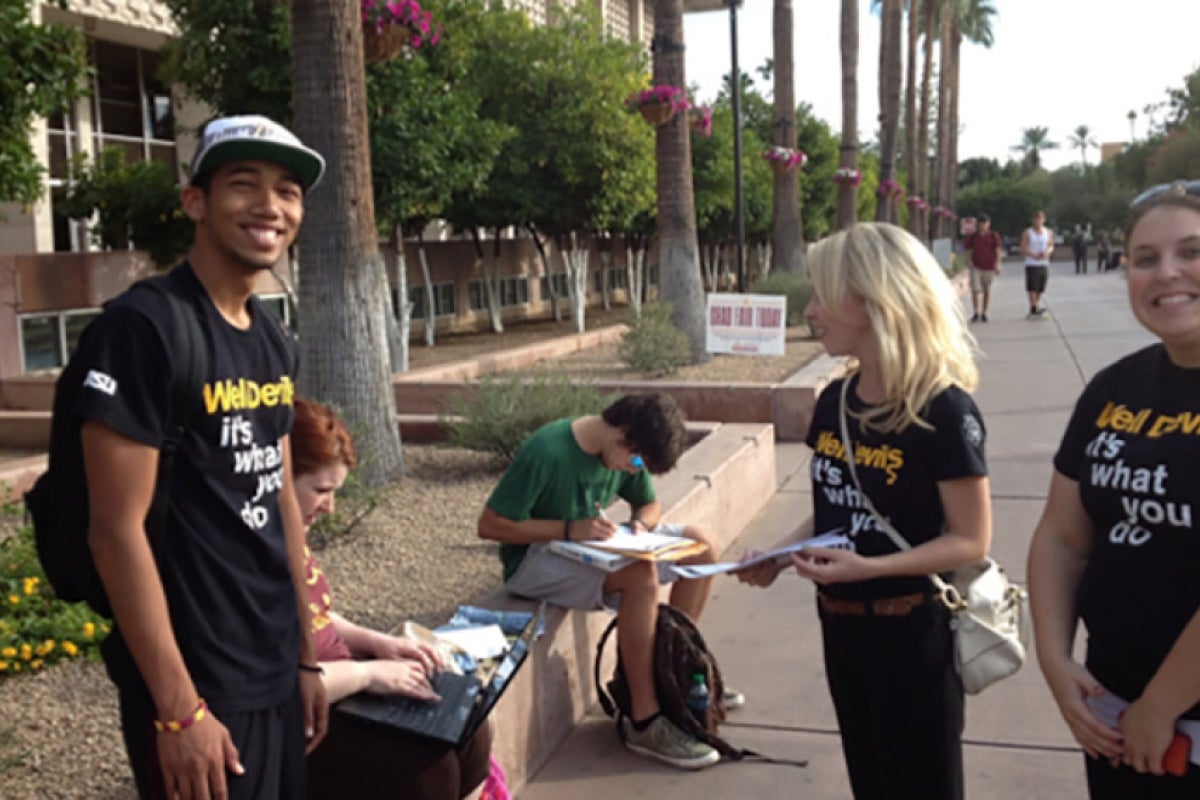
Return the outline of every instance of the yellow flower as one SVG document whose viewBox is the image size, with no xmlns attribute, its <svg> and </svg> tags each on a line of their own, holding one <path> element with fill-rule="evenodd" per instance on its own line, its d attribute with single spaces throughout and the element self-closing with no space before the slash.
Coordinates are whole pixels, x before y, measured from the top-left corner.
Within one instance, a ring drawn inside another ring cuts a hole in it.
<svg viewBox="0 0 1200 800">
<path fill-rule="evenodd" d="M 20 662 L 13 662 L 12 667 L 12 672 L 18 672 L 22 671 L 22 666 Z"/>
<path fill-rule="evenodd" d="M 28 644 L 22 644 L 20 651 L 20 656 L 22 660 L 27 661 L 31 660 L 33 656 L 32 647 Z"/>
<path fill-rule="evenodd" d="M 15 658 L 17 654 L 17 650 L 13 647 L 9 646 L 0 649 L 0 654 L 5 658 Z"/>
<path fill-rule="evenodd" d="M 40 580 L 37 576 L 33 576 L 24 578 L 24 595 L 30 595 L 34 593 Z"/>
<path fill-rule="evenodd" d="M 71 641 L 68 640 L 63 642 L 62 648 L 69 656 L 74 657 L 78 652 L 78 647 Z"/>
<path fill-rule="evenodd" d="M 44 663 L 42 659 L 36 659 L 30 663 L 30 668 L 35 671 L 41 668 Z"/>
<path fill-rule="evenodd" d="M 107 634 L 111 631 L 111 626 L 106 622 L 102 622 L 100 626 L 102 633 Z"/>
<path fill-rule="evenodd" d="M 83 635 L 87 638 L 93 638 L 95 631 L 95 623 L 88 621 L 83 626 Z"/>
<path fill-rule="evenodd" d="M 9 662 L 5 660 L 0 660 L 0 671 L 7 671 L 9 667 Z"/>
<path fill-rule="evenodd" d="M 19 596 L 15 594 L 10 594 L 8 598 L 10 604 L 15 606 L 19 604 L 20 600 Z"/>
</svg>

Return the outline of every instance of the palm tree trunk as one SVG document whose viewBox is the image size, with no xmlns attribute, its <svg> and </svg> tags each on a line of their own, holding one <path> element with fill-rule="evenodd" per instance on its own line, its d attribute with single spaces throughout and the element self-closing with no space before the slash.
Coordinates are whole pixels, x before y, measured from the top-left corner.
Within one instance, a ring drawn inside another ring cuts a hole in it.
<svg viewBox="0 0 1200 800">
<path fill-rule="evenodd" d="M 949 106 L 949 146 L 947 152 L 947 192 L 948 200 L 947 207 L 953 210 L 957 210 L 957 192 L 958 136 L 960 73 L 960 56 L 963 37 L 960 29 L 957 11 L 952 18 L 953 32 L 951 46 L 951 92 Z M 957 228 L 957 221 L 952 219 L 947 221 L 950 228 L 949 235 L 953 236 Z"/>
<path fill-rule="evenodd" d="M 930 101 L 932 74 L 935 9 L 935 0 L 923 0 L 922 9 L 924 26 L 923 61 L 918 129 L 916 163 L 918 174 L 917 186 L 919 194 L 927 203 L 932 200 L 930 176 L 929 143 L 930 113 Z M 917 211 L 917 229 L 922 240 L 928 241 L 930 234 L 929 209 Z"/>
<path fill-rule="evenodd" d="M 901 53 L 902 13 L 902 0 L 883 0 L 881 26 L 879 73 L 879 100 L 881 129 L 880 134 L 880 184 L 895 178 L 896 144 L 899 125 L 900 93 L 902 72 Z M 877 196 L 876 221 L 897 222 L 896 198 L 887 193 Z"/>
<path fill-rule="evenodd" d="M 848 169 L 857 169 L 857 70 L 859 41 L 857 0 L 841 0 L 840 46 L 842 75 L 842 98 L 843 110 L 839 166 Z M 839 230 L 847 228 L 857 220 L 857 186 L 850 181 L 843 181 L 838 184 L 837 213 L 836 225 Z"/>
<path fill-rule="evenodd" d="M 689 129 L 686 115 L 680 114 L 657 128 L 656 137 L 658 253 L 660 299 L 672 306 L 672 321 L 689 339 L 693 363 L 704 363 L 712 357 L 706 352 L 705 299 L 700 275 L 691 165 Z M 653 49 L 653 77 L 655 85 L 668 85 L 686 88 L 682 16 L 683 0 L 656 0 L 654 8 L 655 34 Z"/>
<path fill-rule="evenodd" d="M 328 166 L 324 181 L 305 197 L 306 217 L 298 238 L 305 270 L 300 284 L 300 339 L 304 368 L 299 377 L 303 393 L 338 406 L 359 435 L 360 470 L 365 485 L 377 486 L 400 475 L 403 465 L 389 360 L 385 318 L 388 282 L 378 247 L 371 180 L 360 13 L 357 4 L 304 0 L 292 0 L 293 102 L 296 135 L 325 156 Z"/>
<path fill-rule="evenodd" d="M 918 0 L 908 0 L 907 41 L 905 92 L 904 139 L 905 147 L 904 165 L 907 173 L 906 192 L 908 196 L 919 195 L 917 176 L 917 142 L 920 123 L 916 114 L 916 73 L 919 27 Z M 919 229 L 917 225 L 918 213 L 915 208 L 910 211 L 908 218 L 908 230 L 915 234 Z"/>
<path fill-rule="evenodd" d="M 936 201 L 938 206 L 947 207 L 949 201 L 947 183 L 948 164 L 950 137 L 950 101 L 952 92 L 951 79 L 951 41 L 954 10 L 954 3 L 943 4 L 940 29 L 939 52 L 937 152 Z M 934 238 L 943 238 L 946 234 L 945 217 L 938 216 L 934 224 Z"/>
<path fill-rule="evenodd" d="M 774 113 L 777 131 L 775 143 L 786 148 L 795 148 L 797 144 L 794 74 L 793 31 L 793 0 L 775 0 L 773 21 L 774 93 Z M 783 271 L 800 272 L 803 268 L 803 244 L 798 171 L 778 171 L 774 176 L 772 239 L 773 268 Z"/>
</svg>

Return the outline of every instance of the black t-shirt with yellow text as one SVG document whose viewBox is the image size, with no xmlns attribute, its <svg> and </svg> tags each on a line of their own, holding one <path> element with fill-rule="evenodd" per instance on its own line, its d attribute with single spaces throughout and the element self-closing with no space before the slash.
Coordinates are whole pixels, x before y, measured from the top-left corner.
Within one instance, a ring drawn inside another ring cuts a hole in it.
<svg viewBox="0 0 1200 800">
<path fill-rule="evenodd" d="M 864 432 L 853 412 L 860 412 L 867 407 L 856 397 L 853 384 L 847 394 L 849 431 L 855 451 L 857 473 L 863 489 L 879 512 L 915 547 L 943 533 L 946 522 L 937 483 L 987 473 L 984 449 L 986 430 L 974 401 L 963 389 L 951 385 L 933 397 L 922 417 L 933 429 L 911 424 L 899 433 Z M 857 554 L 870 557 L 897 552 L 897 547 L 878 524 L 860 496 L 848 470 L 840 431 L 839 406 L 842 380 L 828 386 L 818 398 L 806 443 L 813 449 L 811 469 L 816 534 L 837 530 L 849 537 Z M 890 577 L 861 582 L 829 584 L 820 590 L 833 597 L 863 599 L 891 597 L 932 590 L 928 575 Z"/>
<path fill-rule="evenodd" d="M 1080 397 L 1053 463 L 1058 472 L 1078 482 L 1081 502 L 1093 525 L 1091 548 L 1079 591 L 1079 609 L 1088 632 L 1087 667 L 1110 691 L 1127 700 L 1137 700 L 1187 624 L 1200 608 L 1200 532 L 1196 528 L 1196 504 L 1200 491 L 1196 474 L 1200 445 L 1200 369 L 1184 369 L 1173 364 L 1160 343 L 1125 357 L 1096 374 Z M 1200 720 L 1200 703 L 1185 715 Z"/>
</svg>

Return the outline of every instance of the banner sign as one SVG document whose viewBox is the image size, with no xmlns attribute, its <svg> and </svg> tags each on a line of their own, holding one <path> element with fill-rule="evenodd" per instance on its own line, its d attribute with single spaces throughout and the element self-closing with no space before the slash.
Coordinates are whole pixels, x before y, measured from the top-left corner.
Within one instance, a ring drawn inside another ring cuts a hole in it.
<svg viewBox="0 0 1200 800">
<path fill-rule="evenodd" d="M 783 355 L 785 350 L 787 310 L 785 296 L 752 294 L 713 294 L 708 295 L 706 322 L 706 351 L 712 353 L 755 355 Z"/>
</svg>

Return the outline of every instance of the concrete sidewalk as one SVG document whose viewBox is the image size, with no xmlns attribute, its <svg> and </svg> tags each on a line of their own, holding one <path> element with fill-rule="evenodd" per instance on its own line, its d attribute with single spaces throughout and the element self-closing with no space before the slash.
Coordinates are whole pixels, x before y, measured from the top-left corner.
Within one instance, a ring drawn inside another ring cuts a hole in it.
<svg viewBox="0 0 1200 800">
<path fill-rule="evenodd" d="M 816 800 L 850 797 L 833 710 L 825 682 L 812 585 L 788 572 L 769 591 L 756 590 L 729 579 L 718 579 L 701 626 L 729 681 L 748 694 L 748 702 L 721 731 L 732 743 L 774 756 L 808 759 L 809 767 L 725 763 L 695 775 L 660 766 L 626 752 L 617 739 L 613 723 L 596 710 L 574 732 L 521 794 L 521 800 L 599 800 L 603 798 L 809 798 Z M 1072 264 L 1053 264 L 1047 295 L 1048 319 L 1028 320 L 1021 263 L 1009 262 L 994 286 L 990 322 L 972 326 L 985 354 L 977 399 L 987 427 L 995 528 L 993 554 L 1022 584 L 1025 579 L 1025 557 L 1032 530 L 1042 509 L 1052 469 L 1051 459 L 1075 401 L 1086 382 L 1098 369 L 1154 339 L 1135 322 L 1126 304 L 1123 272 L 1074 276 Z M 1086 796 L 1082 755 L 1073 742 L 1032 658 L 1019 674 L 968 700 L 965 757 L 968 795 L 972 800 L 1010 798 L 1077 798 Z M 810 513 L 809 450 L 801 444 L 777 444 L 778 491 L 725 556 L 734 558 L 747 548 L 769 545 Z"/>
</svg>

